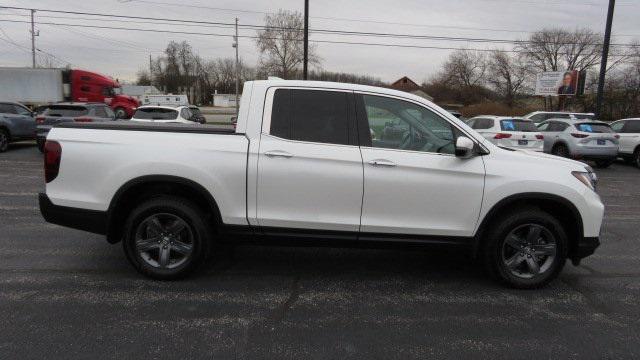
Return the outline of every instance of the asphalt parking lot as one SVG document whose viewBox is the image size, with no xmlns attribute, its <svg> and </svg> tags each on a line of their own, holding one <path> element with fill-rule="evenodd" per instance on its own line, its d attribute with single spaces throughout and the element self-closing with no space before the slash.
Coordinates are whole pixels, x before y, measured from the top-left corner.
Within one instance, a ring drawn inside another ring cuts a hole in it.
<svg viewBox="0 0 640 360">
<path fill-rule="evenodd" d="M 522 291 L 505 289 L 485 277 L 464 254 L 400 250 L 301 248 L 243 246 L 231 251 L 218 263 L 210 265 L 194 277 L 181 282 L 156 282 L 140 277 L 126 261 L 120 245 L 107 245 L 103 237 L 44 223 L 37 205 L 37 193 L 44 188 L 41 155 L 32 144 L 17 144 L 0 156 L 0 358 L 173 358 L 258 359 L 263 358 L 320 359 L 497 358 L 640 358 L 640 170 L 620 163 L 597 172 L 601 180 L 599 189 L 607 208 L 599 250 L 578 267 L 568 264 L 558 280 L 542 290 Z"/>
</svg>

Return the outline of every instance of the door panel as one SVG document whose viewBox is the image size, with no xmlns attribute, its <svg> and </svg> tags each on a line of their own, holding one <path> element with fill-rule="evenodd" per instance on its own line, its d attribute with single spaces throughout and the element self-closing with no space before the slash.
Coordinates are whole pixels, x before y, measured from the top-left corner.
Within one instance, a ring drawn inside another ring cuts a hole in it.
<svg viewBox="0 0 640 360">
<path fill-rule="evenodd" d="M 481 206 L 484 183 L 484 165 L 481 156 L 463 160 L 451 155 L 424 153 L 408 151 L 370 148 L 362 148 L 365 181 L 362 213 L 361 232 L 456 236 L 471 236 L 475 228 Z M 372 160 L 393 162 L 395 166 L 382 166 L 370 164 Z"/>
<path fill-rule="evenodd" d="M 258 189 L 257 208 L 259 225 L 266 227 L 278 227 L 357 232 L 359 227 L 363 186 L 362 160 L 357 146 L 308 143 L 286 140 L 263 134 L 261 138 L 258 165 Z"/>
</svg>

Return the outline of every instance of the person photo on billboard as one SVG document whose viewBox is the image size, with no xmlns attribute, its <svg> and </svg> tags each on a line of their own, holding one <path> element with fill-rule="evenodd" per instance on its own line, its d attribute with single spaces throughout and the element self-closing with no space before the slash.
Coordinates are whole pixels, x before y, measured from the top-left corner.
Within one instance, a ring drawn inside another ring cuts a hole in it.
<svg viewBox="0 0 640 360">
<path fill-rule="evenodd" d="M 562 85 L 558 89 L 557 95 L 575 95 L 576 84 L 576 80 L 575 71 L 567 71 L 563 74 L 562 81 Z"/>
</svg>

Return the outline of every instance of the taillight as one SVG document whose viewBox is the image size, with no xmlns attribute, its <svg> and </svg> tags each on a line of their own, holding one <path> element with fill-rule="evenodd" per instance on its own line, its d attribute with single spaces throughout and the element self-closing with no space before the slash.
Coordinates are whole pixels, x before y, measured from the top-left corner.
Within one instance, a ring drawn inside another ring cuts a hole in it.
<svg viewBox="0 0 640 360">
<path fill-rule="evenodd" d="M 536 139 L 541 140 L 545 139 L 544 138 L 544 136 L 542 135 L 535 135 Z"/>
<path fill-rule="evenodd" d="M 43 116 L 38 116 L 37 118 L 36 116 L 36 120 L 35 118 L 37 124 L 43 124 L 45 121 L 45 117 Z"/>
<path fill-rule="evenodd" d="M 78 122 L 92 122 L 92 118 L 88 117 L 77 117 L 73 119 L 75 120 L 73 121 Z"/>
<path fill-rule="evenodd" d="M 576 138 L 585 138 L 589 136 L 588 134 L 572 133 L 571 132 L 571 136 L 575 137 Z"/>
<path fill-rule="evenodd" d="M 61 158 L 61 146 L 58 142 L 54 141 L 46 140 L 44 147 L 44 161 L 45 179 L 47 183 L 51 182 L 53 180 L 57 177 L 59 170 Z"/>
<path fill-rule="evenodd" d="M 494 139 L 500 139 L 509 138 L 513 135 L 512 134 L 502 133 L 497 133 L 494 137 Z"/>
</svg>

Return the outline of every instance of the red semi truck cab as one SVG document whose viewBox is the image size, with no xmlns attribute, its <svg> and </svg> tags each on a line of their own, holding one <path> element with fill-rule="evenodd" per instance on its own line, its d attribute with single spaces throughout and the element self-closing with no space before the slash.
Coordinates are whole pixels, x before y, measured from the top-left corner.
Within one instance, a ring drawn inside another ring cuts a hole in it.
<svg viewBox="0 0 640 360">
<path fill-rule="evenodd" d="M 116 89 L 120 88 L 120 84 L 111 78 L 97 73 L 81 70 L 69 70 L 67 75 L 70 88 L 70 93 L 71 101 L 84 102 L 103 102 L 109 105 L 114 111 L 117 118 L 130 118 L 140 104 L 138 100 L 130 96 L 116 93 Z"/>
</svg>

